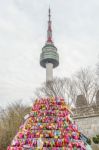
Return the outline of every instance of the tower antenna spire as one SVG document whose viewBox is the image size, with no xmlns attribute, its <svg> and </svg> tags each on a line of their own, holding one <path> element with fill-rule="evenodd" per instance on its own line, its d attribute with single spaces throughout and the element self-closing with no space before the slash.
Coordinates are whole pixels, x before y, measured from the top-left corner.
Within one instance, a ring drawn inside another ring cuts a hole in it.
<svg viewBox="0 0 99 150">
<path fill-rule="evenodd" d="M 49 7 L 49 22 L 51 19 L 51 13 L 50 4 Z"/>
<path fill-rule="evenodd" d="M 49 5 L 48 16 L 48 24 L 47 37 L 47 44 L 52 44 L 53 43 L 52 38 L 52 34 L 51 21 L 51 10 Z"/>
</svg>

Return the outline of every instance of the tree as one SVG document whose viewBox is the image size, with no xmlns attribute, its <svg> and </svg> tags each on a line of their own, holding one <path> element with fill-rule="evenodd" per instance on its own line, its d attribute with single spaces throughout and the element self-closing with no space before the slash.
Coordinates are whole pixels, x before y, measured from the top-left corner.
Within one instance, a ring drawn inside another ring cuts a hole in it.
<svg viewBox="0 0 99 150">
<path fill-rule="evenodd" d="M 72 79 L 68 78 L 62 78 L 64 79 L 58 78 L 54 78 L 53 82 L 48 82 L 46 86 L 46 83 L 43 83 L 41 87 L 37 89 L 36 88 L 35 95 L 38 97 L 46 97 L 55 96 L 59 96 L 64 98 L 68 104 L 75 104 L 76 98 L 77 97 L 76 92 L 77 94 L 76 90 L 75 83 Z"/>
<path fill-rule="evenodd" d="M 91 104 L 95 99 L 96 94 L 98 89 L 98 83 L 97 85 L 96 74 L 95 76 L 94 71 L 89 68 L 86 68 L 82 69 L 76 73 L 75 77 L 75 81 L 78 94 L 84 95 L 84 96 L 86 99 L 88 104 Z"/>
<path fill-rule="evenodd" d="M 24 115 L 28 113 L 29 112 L 29 108 L 28 107 L 23 105 L 20 103 L 16 103 L 9 105 L 5 110 L 1 108 L 0 109 L 0 149 L 5 150 L 6 150 L 8 145 L 9 145 L 12 140 L 12 139 L 15 135 L 17 131 L 23 120 Z"/>
<path fill-rule="evenodd" d="M 53 82 L 51 82 L 47 83 L 47 86 L 46 83 L 44 83 L 37 89 L 36 88 L 35 95 L 38 97 L 60 96 L 64 98 L 65 99 L 67 103 L 71 105 L 71 104 L 75 105 L 77 97 L 77 95 L 83 95 L 87 101 L 88 105 L 92 103 L 95 99 L 96 93 L 98 89 L 97 80 L 96 81 L 96 76 L 92 70 L 88 68 L 83 68 L 85 69 L 80 69 L 79 71 L 74 74 L 72 78 L 54 78 Z"/>
</svg>

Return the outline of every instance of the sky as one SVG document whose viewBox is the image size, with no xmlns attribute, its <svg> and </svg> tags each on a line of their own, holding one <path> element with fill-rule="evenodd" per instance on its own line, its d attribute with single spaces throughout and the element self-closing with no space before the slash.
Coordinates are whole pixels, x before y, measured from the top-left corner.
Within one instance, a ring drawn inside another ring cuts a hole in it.
<svg viewBox="0 0 99 150">
<path fill-rule="evenodd" d="M 53 36 L 53 40 L 56 47 L 57 47 L 60 58 L 60 65 L 54 71 L 54 76 L 61 77 L 69 77 L 81 68 L 89 66 L 94 67 L 98 61 L 99 51 L 99 0 L 0 0 L 0 107 L 5 107 L 9 104 L 16 101 L 22 101 L 23 103 L 28 105 L 31 104 L 31 99 L 33 98 L 35 89 L 40 86 L 45 81 L 46 75 L 45 69 L 40 66 L 39 61 L 41 51 L 46 41 L 47 31 L 48 12 L 49 4 L 51 9 L 51 13 Z"/>
</svg>

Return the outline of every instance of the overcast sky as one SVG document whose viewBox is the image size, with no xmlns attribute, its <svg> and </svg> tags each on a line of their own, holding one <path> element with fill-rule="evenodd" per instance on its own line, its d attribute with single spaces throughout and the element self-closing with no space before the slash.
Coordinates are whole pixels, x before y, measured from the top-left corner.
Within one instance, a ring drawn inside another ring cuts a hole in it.
<svg viewBox="0 0 99 150">
<path fill-rule="evenodd" d="M 38 0 L 0 0 L 0 106 L 5 107 L 9 103 L 13 102 L 17 100 L 22 100 L 23 98 L 24 103 L 31 103 L 31 99 L 33 96 L 33 91 L 45 81 L 45 69 L 41 68 L 39 64 L 39 60 L 41 49 L 44 45 L 46 40 L 46 36 L 48 15 L 48 8 L 50 3 L 52 18 L 53 40 L 58 50 L 60 57 L 60 66 L 54 70 L 54 76 L 63 77 L 68 77 L 70 76 L 82 67 L 90 66 L 95 67 L 98 60 L 99 48 L 99 0 Z"/>
</svg>

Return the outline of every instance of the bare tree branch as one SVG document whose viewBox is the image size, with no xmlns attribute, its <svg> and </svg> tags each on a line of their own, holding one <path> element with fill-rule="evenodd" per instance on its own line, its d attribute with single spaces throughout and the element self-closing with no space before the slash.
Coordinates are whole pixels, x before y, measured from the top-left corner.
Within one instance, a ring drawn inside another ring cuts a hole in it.
<svg viewBox="0 0 99 150">
<path fill-rule="evenodd" d="M 89 104 L 90 104 L 94 101 L 96 93 L 98 89 L 98 87 L 96 79 L 96 75 L 94 74 L 94 70 L 93 72 L 90 68 L 84 68 L 86 69 L 82 69 L 78 72 L 76 74 L 75 78 L 76 84 L 78 91 L 79 94 L 84 95 L 84 96 L 86 99 L 88 103 Z"/>
<path fill-rule="evenodd" d="M 77 96 L 76 93 L 78 93 L 74 90 L 76 90 L 75 86 L 74 81 L 70 80 L 72 79 L 66 78 L 62 78 L 64 79 L 58 78 L 54 78 L 53 82 L 49 82 L 47 85 L 47 87 L 45 83 L 40 87 L 41 88 L 36 89 L 35 95 L 38 97 L 42 97 L 43 96 L 47 97 L 48 96 L 57 96 L 65 98 L 66 102 L 69 104 L 75 103 L 76 97 Z"/>
</svg>

